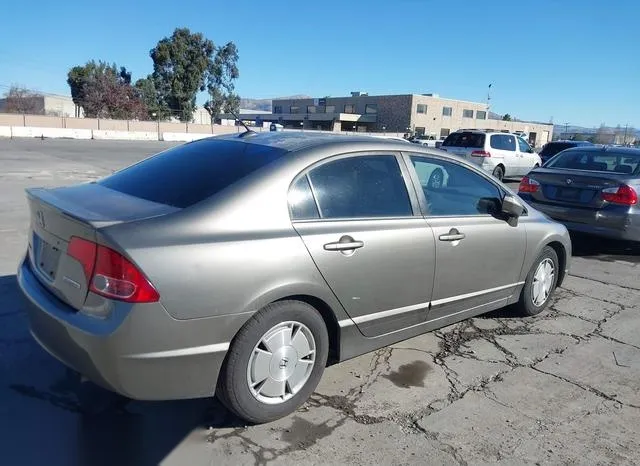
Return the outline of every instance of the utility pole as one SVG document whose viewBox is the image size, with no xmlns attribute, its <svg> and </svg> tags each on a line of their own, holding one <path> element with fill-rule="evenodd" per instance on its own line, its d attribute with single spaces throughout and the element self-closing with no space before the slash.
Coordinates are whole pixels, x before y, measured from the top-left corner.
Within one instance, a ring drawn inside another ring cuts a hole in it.
<svg viewBox="0 0 640 466">
<path fill-rule="evenodd" d="M 626 146 L 627 144 L 627 133 L 628 131 L 629 123 L 626 123 L 625 128 L 624 134 L 623 145 Z"/>
<path fill-rule="evenodd" d="M 490 95 L 492 84 L 491 82 L 488 86 L 486 106 L 487 110 L 487 114 L 486 118 L 488 119 L 489 117 L 490 108 L 490 104 L 491 96 Z"/>
<path fill-rule="evenodd" d="M 565 122 L 564 125 L 565 129 L 564 134 L 565 139 L 569 138 L 568 137 L 567 135 L 568 131 L 568 127 L 569 123 L 567 122 Z"/>
</svg>

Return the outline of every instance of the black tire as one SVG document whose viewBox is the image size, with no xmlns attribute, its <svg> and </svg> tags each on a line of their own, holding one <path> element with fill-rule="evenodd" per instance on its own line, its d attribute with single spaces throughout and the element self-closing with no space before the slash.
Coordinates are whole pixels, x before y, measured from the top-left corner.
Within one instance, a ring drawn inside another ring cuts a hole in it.
<svg viewBox="0 0 640 466">
<path fill-rule="evenodd" d="M 533 264 L 528 274 L 518 302 L 514 306 L 515 314 L 521 316 L 533 316 L 538 314 L 543 311 L 548 304 L 557 284 L 558 276 L 560 272 L 558 256 L 554 249 L 549 246 L 545 246 L 540 254 Z M 554 275 L 548 298 L 538 305 L 535 304 L 533 299 L 534 277 L 539 265 L 547 259 L 551 260 L 553 264 Z"/>
<path fill-rule="evenodd" d="M 218 399 L 231 411 L 239 417 L 251 423 L 265 423 L 281 418 L 293 412 L 306 401 L 315 389 L 321 378 L 325 368 L 329 349 L 328 333 L 323 318 L 316 309 L 305 303 L 297 301 L 280 301 L 269 305 L 257 312 L 238 332 L 228 352 L 225 363 L 219 377 L 217 392 Z M 267 332 L 278 324 L 290 321 L 304 324 L 311 333 L 315 342 L 315 363 L 308 378 L 302 387 L 289 399 L 278 404 L 270 404 L 260 401 L 250 392 L 247 372 L 253 350 Z"/>
<path fill-rule="evenodd" d="M 442 169 L 436 168 L 430 175 L 427 183 L 427 187 L 431 189 L 439 189 L 443 187 L 444 179 L 444 173 Z"/>
<path fill-rule="evenodd" d="M 496 166 L 498 167 L 495 167 L 492 174 L 496 178 L 500 181 L 502 181 L 504 177 L 504 169 L 500 166 Z"/>
</svg>

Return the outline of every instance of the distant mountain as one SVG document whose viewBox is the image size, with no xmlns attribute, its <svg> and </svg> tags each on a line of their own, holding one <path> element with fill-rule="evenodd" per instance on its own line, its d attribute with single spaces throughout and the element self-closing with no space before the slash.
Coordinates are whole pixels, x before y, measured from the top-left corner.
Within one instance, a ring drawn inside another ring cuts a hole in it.
<svg viewBox="0 0 640 466">
<path fill-rule="evenodd" d="M 272 99 L 263 99 L 241 98 L 240 103 L 240 108 L 244 109 L 253 110 L 272 111 Z M 311 96 L 305 95 L 293 95 L 291 96 L 276 97 L 275 99 L 303 99 L 312 98 Z"/>
</svg>

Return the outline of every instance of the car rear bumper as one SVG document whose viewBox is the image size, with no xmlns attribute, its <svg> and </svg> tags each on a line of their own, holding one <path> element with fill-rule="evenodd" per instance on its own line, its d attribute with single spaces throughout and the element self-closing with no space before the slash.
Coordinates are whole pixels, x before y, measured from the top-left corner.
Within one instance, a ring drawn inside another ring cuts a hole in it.
<svg viewBox="0 0 640 466">
<path fill-rule="evenodd" d="M 597 235 L 615 239 L 636 241 L 640 241 L 640 216 L 629 215 L 628 212 L 621 209 L 608 211 L 604 209 L 599 210 L 581 209 L 538 203 L 535 202 L 525 196 L 525 200 L 536 209 L 544 213 L 551 218 L 564 224 L 569 230 Z"/>
<path fill-rule="evenodd" d="M 206 397 L 214 395 L 218 376 L 232 337 L 248 318 L 246 314 L 187 320 L 177 320 L 171 317 L 159 303 L 130 306 L 129 314 L 116 329 L 106 334 L 101 330 L 109 325 L 105 320 L 77 312 L 54 296 L 40 284 L 26 260 L 18 269 L 18 284 L 28 300 L 27 312 L 32 336 L 46 351 L 65 364 L 103 387 L 131 398 L 145 400 L 157 400 Z"/>
</svg>

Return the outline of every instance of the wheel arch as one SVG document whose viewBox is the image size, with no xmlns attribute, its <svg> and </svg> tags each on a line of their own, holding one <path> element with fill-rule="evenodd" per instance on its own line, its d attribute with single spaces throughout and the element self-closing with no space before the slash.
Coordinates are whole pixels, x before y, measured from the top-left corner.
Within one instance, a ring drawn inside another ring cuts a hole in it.
<svg viewBox="0 0 640 466">
<path fill-rule="evenodd" d="M 559 268 L 558 275 L 557 286 L 561 286 L 565 277 L 566 273 L 567 259 L 567 252 L 564 246 L 561 242 L 553 240 L 545 245 L 552 248 L 556 253 L 558 257 L 559 263 Z"/>
</svg>

